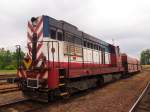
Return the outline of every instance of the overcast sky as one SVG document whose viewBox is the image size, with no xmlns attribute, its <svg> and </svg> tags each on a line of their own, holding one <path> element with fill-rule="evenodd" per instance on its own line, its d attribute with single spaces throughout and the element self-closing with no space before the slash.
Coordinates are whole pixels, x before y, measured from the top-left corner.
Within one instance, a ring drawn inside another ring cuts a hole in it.
<svg viewBox="0 0 150 112">
<path fill-rule="evenodd" d="M 76 26 L 81 30 L 92 35 L 110 43 L 112 43 L 112 39 L 114 39 L 115 44 L 120 46 L 122 52 L 126 52 L 132 56 L 138 57 L 142 49 L 150 48 L 150 0 L 0 0 L 0 47 L 13 48 L 17 44 L 26 45 L 26 40 L 27 22 L 31 17 L 35 16 L 46 15 L 50 16 L 59 20 L 64 20 Z"/>
</svg>

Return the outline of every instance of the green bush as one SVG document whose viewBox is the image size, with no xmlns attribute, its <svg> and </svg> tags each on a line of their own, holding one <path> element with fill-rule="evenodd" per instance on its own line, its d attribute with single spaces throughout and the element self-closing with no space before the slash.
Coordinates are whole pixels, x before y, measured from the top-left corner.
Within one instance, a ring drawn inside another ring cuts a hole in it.
<svg viewBox="0 0 150 112">
<path fill-rule="evenodd" d="M 9 65 L 4 68 L 6 70 L 12 70 L 16 69 L 15 65 Z"/>
<path fill-rule="evenodd" d="M 8 51 L 10 50 L 5 50 L 4 48 L 0 48 L 0 70 L 13 70 L 17 68 L 17 57 L 19 56 L 18 52 Z M 24 56 L 24 54 L 21 50 L 21 60 Z"/>
</svg>

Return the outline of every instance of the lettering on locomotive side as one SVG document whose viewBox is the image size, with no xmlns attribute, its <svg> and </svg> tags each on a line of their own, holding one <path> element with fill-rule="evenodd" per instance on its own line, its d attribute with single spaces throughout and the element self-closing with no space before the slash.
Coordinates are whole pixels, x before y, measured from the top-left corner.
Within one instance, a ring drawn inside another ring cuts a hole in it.
<svg viewBox="0 0 150 112">
<path fill-rule="evenodd" d="M 75 55 L 80 56 L 82 56 L 82 48 L 79 46 L 75 46 Z"/>
<path fill-rule="evenodd" d="M 71 43 L 64 43 L 64 55 L 78 56 L 82 56 L 82 47 L 75 45 Z"/>
</svg>

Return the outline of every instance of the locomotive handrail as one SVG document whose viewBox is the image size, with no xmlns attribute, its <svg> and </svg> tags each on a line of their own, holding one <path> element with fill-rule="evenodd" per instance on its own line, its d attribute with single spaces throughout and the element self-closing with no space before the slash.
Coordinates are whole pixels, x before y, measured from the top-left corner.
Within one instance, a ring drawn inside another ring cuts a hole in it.
<svg viewBox="0 0 150 112">
<path fill-rule="evenodd" d="M 17 68 L 18 70 L 21 66 L 21 46 L 20 45 L 16 45 L 16 51 L 17 55 L 16 59 L 17 61 Z"/>
<path fill-rule="evenodd" d="M 53 44 L 54 42 L 58 43 L 58 58 L 59 58 L 59 42 L 57 41 L 51 41 L 47 40 L 49 41 L 35 41 L 38 43 L 43 43 L 43 42 L 47 43 L 47 48 L 48 60 L 49 62 L 49 43 L 52 43 L 52 47 L 53 49 Z M 54 65 L 54 54 L 52 52 L 53 56 L 53 67 Z M 30 44 L 32 44 L 32 42 L 28 42 L 28 46 Z M 48 67 L 49 69 L 49 65 L 48 63 Z M 59 59 L 58 59 L 58 60 L 59 60 Z"/>
</svg>

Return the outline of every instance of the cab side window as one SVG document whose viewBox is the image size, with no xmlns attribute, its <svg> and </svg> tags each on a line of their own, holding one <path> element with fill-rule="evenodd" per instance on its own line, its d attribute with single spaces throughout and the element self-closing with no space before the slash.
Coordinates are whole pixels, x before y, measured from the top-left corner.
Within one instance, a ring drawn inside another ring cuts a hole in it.
<svg viewBox="0 0 150 112">
<path fill-rule="evenodd" d="M 56 30 L 52 29 L 50 29 L 50 36 L 52 39 L 56 39 Z"/>
<path fill-rule="evenodd" d="M 90 43 L 90 48 L 93 49 L 93 43 Z"/>
<path fill-rule="evenodd" d="M 90 48 L 90 44 L 91 43 L 87 42 L 87 47 Z"/>
<path fill-rule="evenodd" d="M 105 50 L 106 49 L 102 48 L 102 64 L 105 64 Z"/>
<path fill-rule="evenodd" d="M 63 41 L 63 36 L 62 32 L 57 32 L 57 38 L 59 41 Z"/>
<path fill-rule="evenodd" d="M 84 47 L 87 47 L 87 43 L 88 42 L 84 41 Z"/>
</svg>

